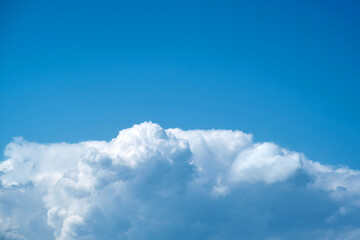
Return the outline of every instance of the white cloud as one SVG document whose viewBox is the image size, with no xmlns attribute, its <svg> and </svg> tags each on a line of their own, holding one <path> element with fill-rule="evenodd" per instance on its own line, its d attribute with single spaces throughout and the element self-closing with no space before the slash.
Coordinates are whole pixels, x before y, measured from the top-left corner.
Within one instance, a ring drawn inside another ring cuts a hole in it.
<svg viewBox="0 0 360 240">
<path fill-rule="evenodd" d="M 43 144 L 28 142 L 20 138 L 16 139 L 6 147 L 4 161 L 0 163 L 0 238 L 11 239 L 197 239 L 287 239 L 291 237 L 297 239 L 326 239 L 331 235 L 335 239 L 346 235 L 349 239 L 358 233 L 358 222 L 360 186 L 360 172 L 344 167 L 336 168 L 307 160 L 302 154 L 286 150 L 273 143 L 255 143 L 251 136 L 240 131 L 218 130 L 199 130 L 163 129 L 157 124 L 146 122 L 118 132 L 118 136 L 109 142 L 101 141 L 91 141 L 74 144 L 63 143 Z"/>
</svg>

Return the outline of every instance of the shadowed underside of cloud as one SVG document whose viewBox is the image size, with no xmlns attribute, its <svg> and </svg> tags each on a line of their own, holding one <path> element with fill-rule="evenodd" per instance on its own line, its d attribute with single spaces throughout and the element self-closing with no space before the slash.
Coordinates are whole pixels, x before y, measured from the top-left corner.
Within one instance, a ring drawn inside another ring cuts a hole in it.
<svg viewBox="0 0 360 240">
<path fill-rule="evenodd" d="M 8 144 L 5 150 L 5 160 L 0 163 L 0 239 L 211 239 L 360 239 L 360 172 L 344 167 L 329 166 L 308 160 L 300 153 L 289 151 L 269 142 L 259 143 L 253 142 L 252 136 L 239 131 L 219 130 L 199 130 L 163 129 L 157 124 L 146 122 L 118 132 L 118 136 L 109 142 L 103 141 L 91 141 L 74 144 L 63 143 L 49 144 L 32 143 L 19 138 Z"/>
</svg>

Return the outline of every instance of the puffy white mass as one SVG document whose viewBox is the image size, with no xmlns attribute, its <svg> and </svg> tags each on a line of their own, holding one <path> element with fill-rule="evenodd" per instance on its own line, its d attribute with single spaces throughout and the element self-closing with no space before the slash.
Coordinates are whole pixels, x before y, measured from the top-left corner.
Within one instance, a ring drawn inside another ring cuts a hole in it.
<svg viewBox="0 0 360 240">
<path fill-rule="evenodd" d="M 18 137 L 5 148 L 5 158 L 0 164 L 0 239 L 54 239 L 58 240 L 85 239 L 290 239 L 360 239 L 360 172 L 344 167 L 329 166 L 308 160 L 303 154 L 290 151 L 270 142 L 254 142 L 251 135 L 240 131 L 220 130 L 199 130 L 163 129 L 158 125 L 148 121 L 119 132 L 118 136 L 110 141 L 90 141 L 73 144 L 65 143 L 43 144 L 28 142 Z"/>
</svg>

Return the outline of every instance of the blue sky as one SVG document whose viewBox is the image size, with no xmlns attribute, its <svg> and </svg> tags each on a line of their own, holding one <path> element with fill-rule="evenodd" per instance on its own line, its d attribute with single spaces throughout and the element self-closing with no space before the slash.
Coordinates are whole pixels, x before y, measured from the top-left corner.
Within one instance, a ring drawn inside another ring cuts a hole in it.
<svg viewBox="0 0 360 240">
<path fill-rule="evenodd" d="M 360 137 L 360 1 L 59 1 L 4 1 L 0 3 L 0 172 L 0 238 L 8 240 L 41 239 L 71 240 L 92 239 L 291 239 L 353 240 L 360 239 Z"/>
<path fill-rule="evenodd" d="M 119 130 L 147 120 L 155 121 L 165 127 L 180 127 L 184 129 L 209 128 L 237 129 L 254 134 L 258 140 L 274 141 L 290 149 L 303 152 L 311 159 L 327 163 L 348 165 L 360 169 L 359 137 L 360 107 L 359 87 L 360 69 L 360 19 L 359 15 L 360 5 L 358 1 L 290 1 L 195 1 L 155 1 L 149 2 L 99 1 L 40 1 L 24 2 L 2 1 L 0 25 L 0 92 L 2 115 L 0 119 L 0 145 L 2 149 L 15 136 L 22 136 L 29 140 L 41 142 L 77 141 L 91 139 L 109 139 Z"/>
</svg>

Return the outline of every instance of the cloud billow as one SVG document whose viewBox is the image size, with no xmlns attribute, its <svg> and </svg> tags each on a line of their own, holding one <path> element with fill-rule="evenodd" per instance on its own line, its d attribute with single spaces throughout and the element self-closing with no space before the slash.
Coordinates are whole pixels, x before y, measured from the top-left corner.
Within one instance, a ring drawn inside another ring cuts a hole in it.
<svg viewBox="0 0 360 240">
<path fill-rule="evenodd" d="M 329 166 L 308 160 L 303 154 L 287 150 L 269 142 L 259 143 L 253 142 L 251 135 L 240 131 L 220 130 L 199 130 L 163 129 L 158 125 L 148 121 L 121 131 L 118 136 L 110 141 L 90 141 L 73 144 L 64 143 L 44 144 L 28 142 L 18 137 L 5 148 L 5 160 L 0 163 L 0 239 L 54 239 L 58 240 L 85 239 L 254 239 L 360 239 L 360 172 L 344 167 Z"/>
</svg>

